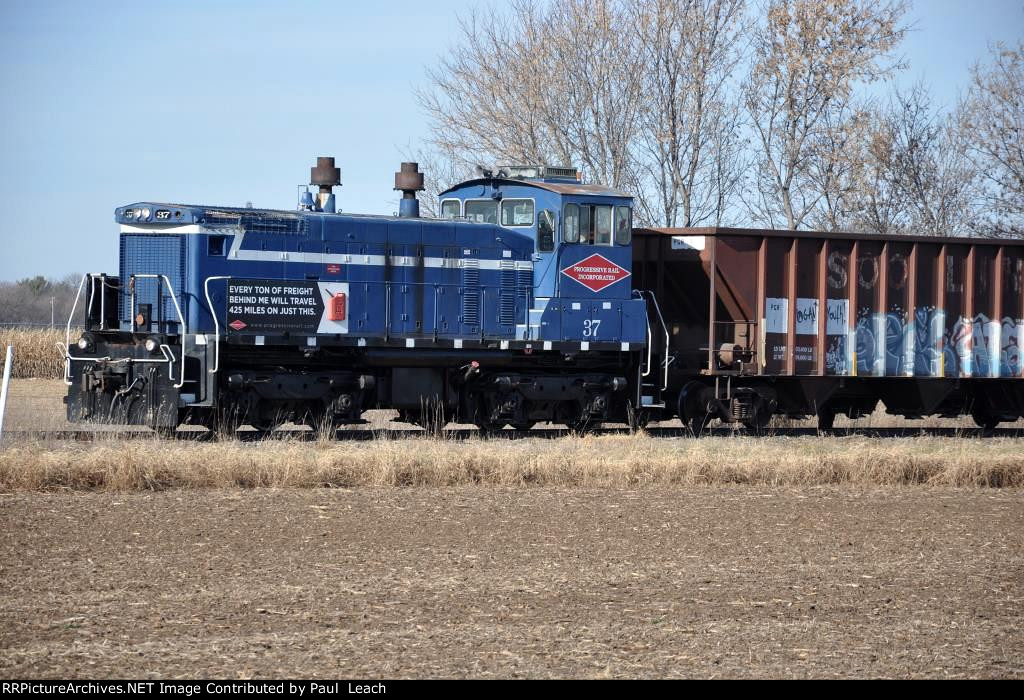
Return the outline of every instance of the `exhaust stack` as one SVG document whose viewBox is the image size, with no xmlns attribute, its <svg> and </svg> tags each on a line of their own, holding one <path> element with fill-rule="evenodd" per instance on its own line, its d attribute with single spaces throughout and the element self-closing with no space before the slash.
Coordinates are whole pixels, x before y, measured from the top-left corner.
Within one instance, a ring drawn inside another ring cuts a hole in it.
<svg viewBox="0 0 1024 700">
<path fill-rule="evenodd" d="M 395 185 L 394 189 L 403 193 L 402 199 L 400 201 L 399 216 L 403 218 L 420 218 L 419 203 L 415 193 L 424 190 L 424 175 L 418 171 L 418 163 L 412 162 L 403 162 L 399 171 L 395 173 Z"/>
<path fill-rule="evenodd" d="M 332 213 L 336 211 L 333 187 L 340 186 L 340 168 L 335 167 L 335 157 L 318 157 L 316 166 L 311 169 L 310 184 L 319 187 L 319 191 L 316 196 L 316 208 L 321 211 Z"/>
</svg>

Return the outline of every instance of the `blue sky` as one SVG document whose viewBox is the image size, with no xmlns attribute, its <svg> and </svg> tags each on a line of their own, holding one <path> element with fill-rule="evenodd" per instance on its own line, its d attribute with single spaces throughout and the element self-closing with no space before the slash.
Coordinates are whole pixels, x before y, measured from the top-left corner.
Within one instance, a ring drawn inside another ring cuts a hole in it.
<svg viewBox="0 0 1024 700">
<path fill-rule="evenodd" d="M 141 200 L 293 208 L 296 185 L 305 182 L 316 155 L 335 155 L 343 173 L 338 204 L 347 211 L 388 214 L 397 209 L 392 177 L 408 147 L 421 141 L 427 134 L 412 91 L 445 48 L 458 40 L 455 14 L 473 6 L 467 2 L 334 2 L 278 1 L 73 2 L 0 0 L 0 210 L 0 281 L 40 274 L 57 277 L 73 272 L 117 270 L 117 231 L 112 219 L 115 206 Z M 944 105 L 952 105 L 968 81 L 968 65 L 984 56 L 992 41 L 1018 42 L 1024 35 L 1024 0 L 917 0 L 909 19 L 916 27 L 902 48 L 911 68 L 899 79 L 902 84 L 924 78 Z M 480 1 L 477 6 L 501 8 L 503 3 Z"/>
</svg>

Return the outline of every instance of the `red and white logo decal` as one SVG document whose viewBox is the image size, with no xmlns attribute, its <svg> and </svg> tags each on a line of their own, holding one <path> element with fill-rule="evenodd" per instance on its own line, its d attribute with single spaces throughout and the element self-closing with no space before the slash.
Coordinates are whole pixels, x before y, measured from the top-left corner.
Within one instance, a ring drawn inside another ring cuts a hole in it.
<svg viewBox="0 0 1024 700">
<path fill-rule="evenodd" d="M 341 266 L 339 264 L 335 264 L 331 263 L 326 266 L 326 270 L 328 274 L 335 275 L 340 274 L 341 270 Z"/>
<path fill-rule="evenodd" d="M 240 331 L 247 327 L 246 323 L 239 319 L 236 319 L 229 324 L 230 327 L 236 331 Z"/>
<path fill-rule="evenodd" d="M 593 254 L 587 258 L 571 265 L 561 271 L 562 273 L 593 291 L 598 292 L 615 283 L 628 277 L 631 273 L 599 254 Z"/>
</svg>

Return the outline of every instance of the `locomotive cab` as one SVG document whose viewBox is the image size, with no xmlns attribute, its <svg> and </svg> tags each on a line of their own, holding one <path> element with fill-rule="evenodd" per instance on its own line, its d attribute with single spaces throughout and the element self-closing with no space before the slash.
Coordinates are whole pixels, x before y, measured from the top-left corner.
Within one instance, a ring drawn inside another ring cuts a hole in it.
<svg viewBox="0 0 1024 700">
<path fill-rule="evenodd" d="M 599 185 L 581 183 L 574 168 L 558 168 L 547 166 L 503 166 L 495 172 L 483 171 L 482 177 L 459 184 L 440 194 L 440 211 L 444 218 L 496 224 L 529 235 L 535 243 L 532 303 L 526 323 L 517 329 L 517 338 L 552 342 L 612 342 L 624 345 L 644 343 L 647 330 L 645 302 L 635 298 L 630 283 L 632 264 L 632 197 L 626 193 Z"/>
</svg>

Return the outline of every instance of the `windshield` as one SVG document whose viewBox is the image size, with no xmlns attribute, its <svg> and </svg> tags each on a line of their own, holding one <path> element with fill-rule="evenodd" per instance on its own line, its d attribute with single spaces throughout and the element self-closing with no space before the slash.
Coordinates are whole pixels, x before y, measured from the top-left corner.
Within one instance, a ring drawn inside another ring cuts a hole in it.
<svg viewBox="0 0 1024 700">
<path fill-rule="evenodd" d="M 498 224 L 498 205 L 496 201 L 490 200 L 467 200 L 465 203 L 465 217 L 470 221 L 478 223 L 485 223 Z"/>
</svg>

